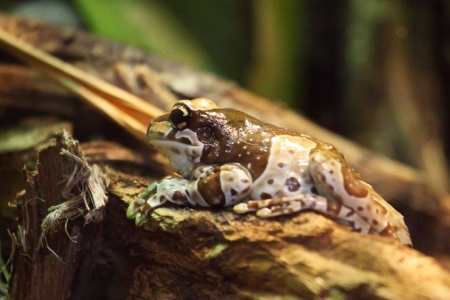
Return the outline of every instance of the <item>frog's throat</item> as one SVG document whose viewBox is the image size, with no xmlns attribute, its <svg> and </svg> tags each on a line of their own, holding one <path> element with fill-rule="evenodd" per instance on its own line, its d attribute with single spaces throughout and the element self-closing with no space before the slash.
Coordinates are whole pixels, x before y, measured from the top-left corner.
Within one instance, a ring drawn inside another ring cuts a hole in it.
<svg viewBox="0 0 450 300">
<path fill-rule="evenodd" d="M 204 148 L 204 144 L 198 140 L 196 133 L 189 129 L 186 129 L 175 133 L 175 140 L 157 139 L 153 139 L 149 142 L 166 155 L 169 159 L 171 168 L 180 175 L 186 178 L 190 177 L 190 175 L 196 163 L 199 163 Z M 189 140 L 190 144 L 178 141 L 181 139 Z"/>
</svg>

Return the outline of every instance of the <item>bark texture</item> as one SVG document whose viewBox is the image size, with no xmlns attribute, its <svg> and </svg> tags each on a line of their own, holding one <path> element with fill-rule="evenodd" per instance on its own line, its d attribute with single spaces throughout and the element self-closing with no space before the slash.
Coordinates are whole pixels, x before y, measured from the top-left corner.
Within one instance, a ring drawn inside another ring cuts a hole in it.
<svg viewBox="0 0 450 300">
<path fill-rule="evenodd" d="M 95 262 L 102 235 L 102 223 L 105 195 L 101 186 L 92 187 L 99 184 L 99 175 L 87 166 L 85 159 L 77 142 L 72 140 L 65 132 L 57 135 L 56 144 L 48 147 L 39 153 L 37 173 L 23 170 L 26 187 L 24 192 L 19 194 L 17 202 L 19 225 L 17 233 L 13 236 L 16 244 L 13 256 L 13 271 L 10 281 L 9 295 L 11 299 L 79 299 L 87 282 Z M 93 180 L 94 175 L 98 178 Z"/>
<path fill-rule="evenodd" d="M 253 215 L 239 216 L 228 210 L 196 210 L 171 206 L 159 208 L 152 212 L 147 223 L 141 228 L 135 227 L 134 222 L 125 218 L 126 206 L 145 186 L 152 177 L 139 181 L 128 166 L 114 163 L 103 164 L 102 172 L 109 182 L 109 204 L 94 209 L 92 202 L 79 201 L 76 209 L 68 203 L 84 192 L 93 173 L 87 173 L 73 185 L 69 183 L 82 164 L 66 154 L 66 150 L 84 160 L 78 144 L 65 135 L 60 133 L 55 144 L 40 152 L 38 173 L 32 174 L 25 171 L 27 186 L 25 194 L 19 197 L 19 243 L 14 255 L 12 278 L 10 282 L 10 295 L 12 299 L 234 299 L 267 299 L 277 297 L 291 297 L 295 299 L 329 298 L 408 299 L 444 299 L 450 295 L 450 275 L 440 267 L 435 260 L 409 248 L 395 244 L 387 238 L 358 234 L 320 215 L 310 212 L 266 220 L 259 219 Z M 121 152 L 120 148 L 107 145 L 108 149 L 91 144 L 85 145 L 93 155 L 99 148 L 103 152 Z M 155 164 L 154 177 L 162 176 Z M 65 197 L 68 186 L 72 187 L 69 199 Z"/>
</svg>

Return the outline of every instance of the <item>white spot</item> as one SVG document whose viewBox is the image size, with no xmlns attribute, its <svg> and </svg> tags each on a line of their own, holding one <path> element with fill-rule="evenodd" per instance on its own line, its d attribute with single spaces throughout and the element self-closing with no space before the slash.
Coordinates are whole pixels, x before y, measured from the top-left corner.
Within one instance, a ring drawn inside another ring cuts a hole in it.
<svg viewBox="0 0 450 300">
<path fill-rule="evenodd" d="M 238 214 L 243 214 L 249 212 L 247 203 L 240 203 L 236 205 L 233 208 L 234 212 Z"/>
<path fill-rule="evenodd" d="M 245 125 L 244 125 L 247 130 L 250 131 L 257 132 L 261 130 L 261 126 L 257 125 L 256 125 L 252 123 L 247 120 L 245 120 Z"/>
<path fill-rule="evenodd" d="M 327 200 L 325 198 L 321 197 L 316 197 L 315 204 L 315 209 L 319 210 L 320 211 L 326 212 L 327 210 Z"/>
</svg>

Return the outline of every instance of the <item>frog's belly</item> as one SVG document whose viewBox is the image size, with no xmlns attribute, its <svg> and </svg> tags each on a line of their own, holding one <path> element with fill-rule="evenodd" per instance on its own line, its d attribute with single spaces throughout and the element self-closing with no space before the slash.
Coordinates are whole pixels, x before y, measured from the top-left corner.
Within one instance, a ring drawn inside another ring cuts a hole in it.
<svg viewBox="0 0 450 300">
<path fill-rule="evenodd" d="M 272 141 L 271 151 L 265 171 L 254 181 L 250 198 L 253 199 L 262 199 L 277 198 L 287 196 L 291 196 L 304 193 L 309 194 L 316 194 L 313 181 L 309 174 L 308 168 L 309 160 L 309 154 L 311 150 L 316 147 L 316 142 L 301 136 L 296 136 L 282 135 L 273 138 Z"/>
</svg>

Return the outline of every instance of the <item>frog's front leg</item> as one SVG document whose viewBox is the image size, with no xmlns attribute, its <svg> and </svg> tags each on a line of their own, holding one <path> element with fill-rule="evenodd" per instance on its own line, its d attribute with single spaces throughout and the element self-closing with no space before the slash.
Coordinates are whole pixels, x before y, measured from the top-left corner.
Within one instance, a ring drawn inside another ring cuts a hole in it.
<svg viewBox="0 0 450 300">
<path fill-rule="evenodd" d="M 177 177 L 167 177 L 159 182 L 150 184 L 149 187 L 140 194 L 137 199 L 130 204 L 127 210 L 127 217 L 131 219 L 134 218 L 137 226 L 141 225 L 145 222 L 147 214 L 154 208 L 163 204 L 167 201 L 180 205 L 207 207 L 221 207 L 233 205 L 242 201 L 247 197 L 251 190 L 252 180 L 248 170 L 241 165 L 236 163 L 221 165 L 199 165 L 193 172 L 191 180 Z"/>
</svg>

